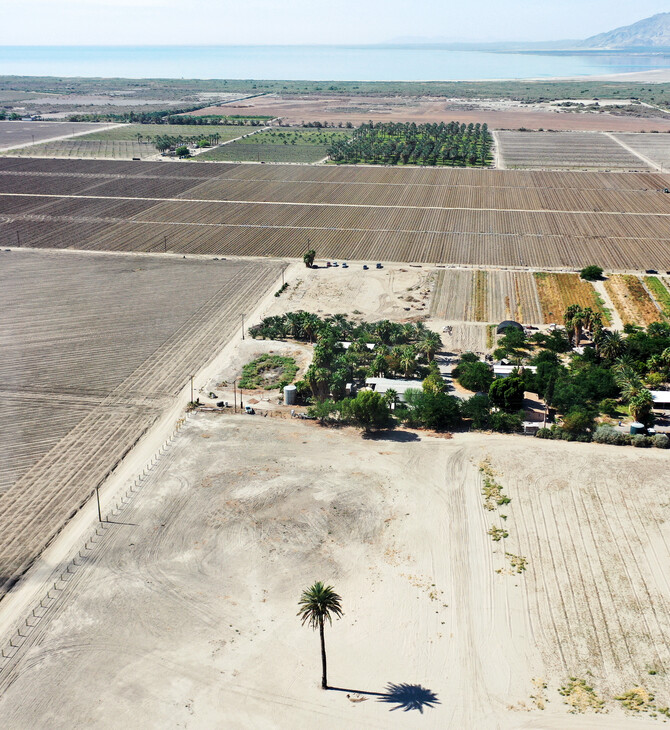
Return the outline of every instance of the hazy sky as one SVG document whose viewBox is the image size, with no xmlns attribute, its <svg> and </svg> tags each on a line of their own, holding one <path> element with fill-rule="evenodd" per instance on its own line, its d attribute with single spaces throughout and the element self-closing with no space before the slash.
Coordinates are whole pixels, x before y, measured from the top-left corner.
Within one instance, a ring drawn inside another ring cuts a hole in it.
<svg viewBox="0 0 670 730">
<path fill-rule="evenodd" d="M 79 45 L 234 44 L 379 43 L 400 36 L 440 36 L 453 40 L 487 41 L 500 40 L 550 40 L 587 37 L 670 9 L 668 0 L 480 0 L 471 1 L 453 0 L 301 0 L 4 0 L 0 36 L 0 45 Z"/>
</svg>

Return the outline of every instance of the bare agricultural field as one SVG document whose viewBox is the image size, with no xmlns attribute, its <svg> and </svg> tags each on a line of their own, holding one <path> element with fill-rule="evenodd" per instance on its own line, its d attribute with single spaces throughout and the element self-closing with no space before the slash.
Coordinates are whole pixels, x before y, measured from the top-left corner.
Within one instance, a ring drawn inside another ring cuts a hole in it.
<svg viewBox="0 0 670 730">
<path fill-rule="evenodd" d="M 351 122 L 355 126 L 368 122 L 399 122 L 434 123 L 453 121 L 464 123 L 487 123 L 490 128 L 496 130 L 540 129 L 636 132 L 657 130 L 662 132 L 670 130 L 670 119 L 656 117 L 646 118 L 619 116 L 605 112 L 579 114 L 554 110 L 504 106 L 498 109 L 482 108 L 472 103 L 465 109 L 462 102 L 436 97 L 414 97 L 400 96 L 390 97 L 357 95 L 317 96 L 311 93 L 310 96 L 262 96 L 199 111 L 217 114 L 258 114 L 281 118 L 284 123 L 301 124 L 307 121 L 319 121 L 334 124 Z"/>
<path fill-rule="evenodd" d="M 117 256 L 60 252 L 1 252 L 0 339 L 2 346 L 0 361 L 0 596 L 7 590 L 135 442 L 172 403 L 191 375 L 206 364 L 239 327 L 241 313 L 260 299 L 279 274 L 278 264 L 200 261 L 128 255 Z"/>
<path fill-rule="evenodd" d="M 21 121 L 0 121 L 0 150 L 10 147 L 15 147 L 28 144 L 46 139 L 69 136 L 88 131 L 98 130 L 102 127 L 106 127 L 110 125 L 97 123 L 80 123 Z"/>
<path fill-rule="evenodd" d="M 320 258 L 497 267 L 513 266 L 546 269 L 578 268 L 595 263 L 609 270 L 670 269 L 668 226 L 670 199 L 663 191 L 670 181 L 658 173 L 625 174 L 498 170 L 404 169 L 284 165 L 200 165 L 189 163 L 5 159 L 0 160 L 0 245 L 17 241 L 32 247 L 67 247 L 103 250 L 150 251 L 165 247 L 175 252 L 249 256 L 302 257 L 308 240 Z"/>
<path fill-rule="evenodd" d="M 115 518 L 125 525 L 108 524 L 97 536 L 35 620 L 0 659 L 0 712 L 9 727 L 78 726 L 217 726 L 223 717 L 233 727 L 313 727 L 315 714 L 322 728 L 363 727 L 605 729 L 650 728 L 659 722 L 626 715 L 616 698 L 638 686 L 653 697 L 646 712 L 669 704 L 670 588 L 664 568 L 670 556 L 663 454 L 659 452 L 485 435 L 456 435 L 451 441 L 403 431 L 404 438 L 364 438 L 348 429 L 328 430 L 298 421 L 199 414 L 193 417 Z M 318 578 L 334 586 L 343 598 L 344 617 L 327 628 L 330 691 L 321 691 L 318 637 L 295 616 L 300 592 Z M 482 461 L 510 500 L 503 509 L 484 509 Z M 54 701 L 68 707 L 67 720 L 54 720 Z M 489 528 L 503 523 L 506 536 L 493 542 Z M 572 692 L 571 678 L 593 689 Z"/>
<path fill-rule="evenodd" d="M 472 270 L 446 269 L 438 273 L 433 297 L 431 301 L 431 315 L 447 320 L 489 322 L 499 322 L 506 319 L 513 319 L 527 324 L 542 323 L 543 318 L 534 275 L 529 272 L 516 272 L 500 270 Z"/>
<path fill-rule="evenodd" d="M 507 169 L 569 169 L 592 170 L 617 170 L 632 171 L 650 169 L 648 165 L 639 158 L 632 154 L 610 136 L 595 132 L 527 132 L 501 131 L 496 134 L 500 147 L 499 152 Z"/>
<path fill-rule="evenodd" d="M 605 280 L 605 287 L 624 323 L 640 324 L 645 326 L 655 321 L 659 321 L 663 318 L 661 312 L 652 299 L 639 277 L 631 275 L 614 275 Z"/>
<path fill-rule="evenodd" d="M 620 133 L 613 135 L 619 140 L 655 164 L 666 169 L 670 167 L 670 135 L 666 134 L 660 134 Z"/>
</svg>

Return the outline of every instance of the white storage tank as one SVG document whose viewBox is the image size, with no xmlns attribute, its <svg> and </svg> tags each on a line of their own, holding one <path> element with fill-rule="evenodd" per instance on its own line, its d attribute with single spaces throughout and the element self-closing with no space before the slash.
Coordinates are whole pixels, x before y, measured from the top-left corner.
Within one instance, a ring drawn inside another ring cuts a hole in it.
<svg viewBox="0 0 670 730">
<path fill-rule="evenodd" d="M 293 383 L 284 387 L 284 401 L 285 405 L 295 405 L 297 400 L 297 387 Z"/>
</svg>

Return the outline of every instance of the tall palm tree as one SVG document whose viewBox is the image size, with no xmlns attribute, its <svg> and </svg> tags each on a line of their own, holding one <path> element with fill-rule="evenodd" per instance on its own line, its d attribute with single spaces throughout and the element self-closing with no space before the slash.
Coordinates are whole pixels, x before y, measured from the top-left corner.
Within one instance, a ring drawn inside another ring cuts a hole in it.
<svg viewBox="0 0 670 730">
<path fill-rule="evenodd" d="M 434 358 L 435 354 L 440 350 L 442 343 L 440 335 L 433 331 L 427 331 L 418 345 L 419 351 L 426 356 L 427 359 L 430 363 Z"/>
<path fill-rule="evenodd" d="M 302 625 L 309 624 L 315 631 L 318 627 L 320 635 L 322 667 L 322 688 L 327 690 L 327 668 L 324 629 L 325 619 L 332 625 L 332 615 L 339 619 L 343 614 L 341 603 L 341 598 L 334 590 L 332 586 L 325 586 L 320 580 L 303 592 L 299 602 L 300 609 L 297 615 L 302 619 Z"/>
</svg>

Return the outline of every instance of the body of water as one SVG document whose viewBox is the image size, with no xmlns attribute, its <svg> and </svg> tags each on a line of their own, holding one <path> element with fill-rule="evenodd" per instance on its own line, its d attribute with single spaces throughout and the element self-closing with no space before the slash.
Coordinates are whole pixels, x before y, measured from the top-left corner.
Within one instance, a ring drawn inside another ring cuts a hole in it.
<svg viewBox="0 0 670 730">
<path fill-rule="evenodd" d="M 475 80 L 567 77 L 633 72 L 670 67 L 670 54 L 580 53 L 570 54 L 458 51 L 438 46 L 404 45 L 362 46 L 123 46 L 115 47 L 85 46 L 77 47 L 0 46 L 0 75 L 156 78 L 330 80 L 372 81 Z"/>
</svg>

